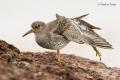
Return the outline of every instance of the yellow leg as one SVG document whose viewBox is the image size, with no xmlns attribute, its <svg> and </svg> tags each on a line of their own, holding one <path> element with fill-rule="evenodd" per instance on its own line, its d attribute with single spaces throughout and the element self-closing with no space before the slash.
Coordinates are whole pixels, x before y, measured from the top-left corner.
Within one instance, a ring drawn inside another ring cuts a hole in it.
<svg viewBox="0 0 120 80">
<path fill-rule="evenodd" d="M 92 47 L 96 53 L 96 56 L 99 56 L 101 62 L 101 54 L 96 47 L 92 46 Z"/>
<path fill-rule="evenodd" d="M 60 50 L 58 48 L 57 51 L 56 56 L 55 56 L 58 62 L 60 62 Z"/>
</svg>

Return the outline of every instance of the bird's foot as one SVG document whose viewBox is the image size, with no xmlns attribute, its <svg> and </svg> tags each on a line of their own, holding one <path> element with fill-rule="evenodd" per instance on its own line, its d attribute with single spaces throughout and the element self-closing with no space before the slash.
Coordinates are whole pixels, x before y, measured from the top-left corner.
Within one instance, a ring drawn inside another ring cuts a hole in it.
<svg viewBox="0 0 120 80">
<path fill-rule="evenodd" d="M 55 57 L 56 61 L 59 62 L 61 61 L 60 56 L 60 54 L 56 54 Z"/>
<path fill-rule="evenodd" d="M 61 61 L 60 52 L 58 49 L 57 52 L 55 56 L 56 61 L 58 65 L 61 65 Z"/>
<path fill-rule="evenodd" d="M 96 52 L 96 56 L 98 56 L 101 62 L 101 54 L 98 52 Z"/>
<path fill-rule="evenodd" d="M 57 54 L 56 52 L 55 58 L 59 63 L 60 61 L 60 51 L 61 50 L 57 49 Z"/>
<path fill-rule="evenodd" d="M 99 56 L 101 62 L 101 54 L 97 48 L 93 46 L 92 47 L 96 53 L 96 56 Z"/>
<path fill-rule="evenodd" d="M 100 52 L 96 49 L 96 56 L 98 56 L 101 62 L 101 56 L 102 56 Z"/>
<path fill-rule="evenodd" d="M 60 65 L 61 67 L 61 60 L 59 55 L 56 55 L 55 58 L 56 61 L 55 61 L 57 65 Z"/>
</svg>

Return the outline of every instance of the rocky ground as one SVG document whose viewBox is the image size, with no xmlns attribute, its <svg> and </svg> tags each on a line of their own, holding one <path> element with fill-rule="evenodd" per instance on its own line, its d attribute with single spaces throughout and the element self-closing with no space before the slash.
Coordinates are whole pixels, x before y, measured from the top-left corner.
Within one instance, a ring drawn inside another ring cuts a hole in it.
<svg viewBox="0 0 120 80">
<path fill-rule="evenodd" d="M 73 55 L 61 54 L 61 61 L 60 63 L 55 60 L 55 53 L 53 52 L 46 52 L 42 53 L 38 52 L 39 53 L 26 52 L 22 52 L 18 49 L 12 45 L 7 43 L 4 41 L 0 40 L 0 80 L 120 80 L 120 69 L 118 68 L 114 68 L 108 67 L 104 64 L 100 62 L 98 62 L 80 57 L 77 57 Z"/>
</svg>

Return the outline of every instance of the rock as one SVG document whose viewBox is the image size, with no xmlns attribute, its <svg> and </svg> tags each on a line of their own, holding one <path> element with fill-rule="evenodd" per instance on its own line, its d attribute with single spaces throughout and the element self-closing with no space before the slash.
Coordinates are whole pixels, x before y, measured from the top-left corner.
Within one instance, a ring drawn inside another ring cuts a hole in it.
<svg viewBox="0 0 120 80">
<path fill-rule="evenodd" d="M 55 59 L 55 53 L 53 52 L 46 52 L 42 53 L 38 52 L 37 53 L 29 52 L 20 52 L 19 49 L 18 49 L 12 45 L 7 43 L 7 42 L 0 40 L 0 80 L 120 80 L 120 68 L 113 67 L 115 68 L 108 67 L 103 63 L 87 59 L 80 57 L 75 56 L 73 55 L 61 54 L 61 62 L 57 62 Z"/>
<path fill-rule="evenodd" d="M 18 49 L 12 45 L 7 43 L 8 42 L 6 42 L 2 40 L 0 40 L 0 61 L 4 62 L 8 61 L 8 62 L 15 59 L 16 56 L 17 58 L 18 54 L 20 54 L 20 53 L 19 49 Z"/>
</svg>

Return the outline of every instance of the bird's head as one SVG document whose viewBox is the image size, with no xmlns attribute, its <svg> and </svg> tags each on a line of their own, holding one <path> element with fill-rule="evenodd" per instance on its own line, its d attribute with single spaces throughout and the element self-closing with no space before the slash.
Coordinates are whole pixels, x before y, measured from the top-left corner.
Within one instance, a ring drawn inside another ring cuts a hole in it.
<svg viewBox="0 0 120 80">
<path fill-rule="evenodd" d="M 37 34 L 38 33 L 40 33 L 44 28 L 45 30 L 46 24 L 44 22 L 40 21 L 36 21 L 31 24 L 31 29 L 23 35 L 23 37 L 31 33 Z"/>
</svg>

